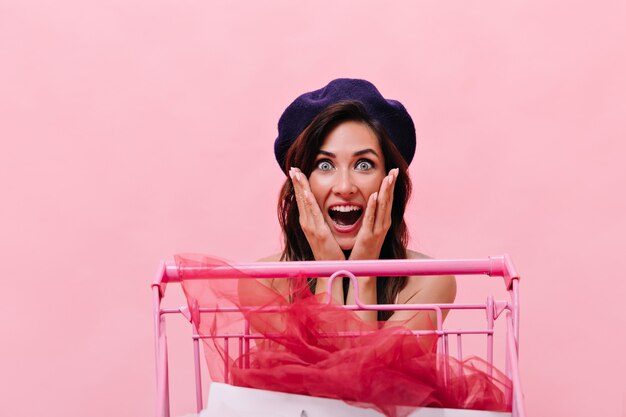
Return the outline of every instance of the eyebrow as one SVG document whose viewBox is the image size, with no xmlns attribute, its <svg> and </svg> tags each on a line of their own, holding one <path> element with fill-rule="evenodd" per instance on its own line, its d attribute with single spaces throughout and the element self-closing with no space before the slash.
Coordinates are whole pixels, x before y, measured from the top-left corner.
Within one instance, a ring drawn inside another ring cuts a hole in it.
<svg viewBox="0 0 626 417">
<path fill-rule="evenodd" d="M 372 154 L 378 157 L 380 156 L 373 149 L 369 148 L 355 152 L 352 156 L 354 157 L 363 155 L 368 154 Z M 336 158 L 336 154 L 326 151 L 320 149 L 318 153 L 319 154 L 327 156 L 332 158 Z"/>
</svg>

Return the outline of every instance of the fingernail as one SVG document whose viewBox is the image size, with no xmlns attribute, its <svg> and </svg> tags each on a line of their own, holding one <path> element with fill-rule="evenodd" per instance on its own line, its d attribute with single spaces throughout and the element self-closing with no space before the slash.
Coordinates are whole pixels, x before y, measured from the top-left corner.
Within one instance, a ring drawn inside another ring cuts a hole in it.
<svg viewBox="0 0 626 417">
<path fill-rule="evenodd" d="M 378 196 L 378 192 L 376 192 L 372 194 L 374 198 L 374 201 L 376 201 Z"/>
<path fill-rule="evenodd" d="M 304 190 L 304 195 L 305 199 L 308 199 L 309 193 L 307 190 Z"/>
</svg>

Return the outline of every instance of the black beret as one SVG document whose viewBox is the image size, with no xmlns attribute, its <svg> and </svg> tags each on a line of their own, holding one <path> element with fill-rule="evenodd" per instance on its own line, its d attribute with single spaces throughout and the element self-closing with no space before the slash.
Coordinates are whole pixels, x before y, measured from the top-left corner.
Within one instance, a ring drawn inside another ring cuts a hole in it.
<svg viewBox="0 0 626 417">
<path fill-rule="evenodd" d="M 282 170 L 285 170 L 284 161 L 287 151 L 294 141 L 320 112 L 330 105 L 346 100 L 352 100 L 360 102 L 364 107 L 369 117 L 380 123 L 407 163 L 410 164 L 414 156 L 416 145 L 416 136 L 414 123 L 403 105 L 399 101 L 385 99 L 373 84 L 366 80 L 354 79 L 335 79 L 323 88 L 300 95 L 285 110 L 278 121 L 278 136 L 275 141 L 274 146 L 275 157 Z"/>
</svg>

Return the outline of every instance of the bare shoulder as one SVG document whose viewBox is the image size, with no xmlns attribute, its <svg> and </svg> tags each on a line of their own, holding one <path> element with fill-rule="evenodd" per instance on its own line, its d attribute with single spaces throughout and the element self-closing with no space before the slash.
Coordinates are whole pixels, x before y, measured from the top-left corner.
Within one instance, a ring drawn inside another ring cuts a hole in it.
<svg viewBox="0 0 626 417">
<path fill-rule="evenodd" d="M 286 280 L 276 280 L 272 278 L 263 278 L 257 280 L 266 286 L 280 291 L 285 289 L 276 287 L 281 285 L 279 285 L 278 281 L 282 284 L 286 284 Z M 277 262 L 281 261 L 281 253 L 276 253 L 259 259 L 257 262 Z"/>
<path fill-rule="evenodd" d="M 277 262 L 281 260 L 281 253 L 276 253 L 259 259 L 257 262 Z"/>
<path fill-rule="evenodd" d="M 239 279 L 237 284 L 238 286 L 238 293 L 241 304 L 245 306 L 251 306 L 266 305 L 277 301 L 276 293 L 282 293 L 287 286 L 285 285 L 287 280 L 279 280 L 271 278 L 258 278 L 256 279 Z M 267 256 L 260 259 L 256 262 L 269 262 L 280 261 L 280 253 Z M 272 291 L 267 291 L 262 288 L 260 288 L 258 284 L 263 284 L 261 285 L 268 288 Z"/>
<path fill-rule="evenodd" d="M 450 303 L 454 302 L 456 295 L 456 280 L 454 276 L 450 275 L 443 275 L 441 276 L 410 276 L 405 287 L 399 295 L 398 303 Z M 425 254 L 411 250 L 407 250 L 407 259 L 432 259 L 433 258 Z"/>
<path fill-rule="evenodd" d="M 419 252 L 408 249 L 407 250 L 407 259 L 431 259 L 433 258 L 429 256 Z"/>
</svg>

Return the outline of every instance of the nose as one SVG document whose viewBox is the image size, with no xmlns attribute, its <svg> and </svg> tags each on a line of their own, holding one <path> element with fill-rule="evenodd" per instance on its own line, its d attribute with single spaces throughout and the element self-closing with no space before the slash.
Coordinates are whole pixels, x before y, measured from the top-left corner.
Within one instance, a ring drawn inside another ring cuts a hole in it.
<svg viewBox="0 0 626 417">
<path fill-rule="evenodd" d="M 335 181 L 333 185 L 333 192 L 338 195 L 344 196 L 348 196 L 356 193 L 357 189 L 356 185 L 353 180 L 352 175 L 349 169 L 347 170 L 338 170 L 337 172 Z"/>
</svg>

